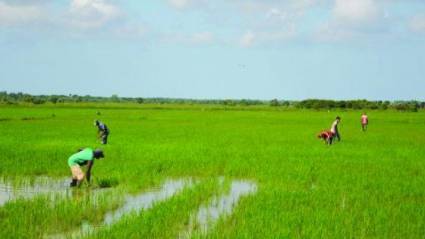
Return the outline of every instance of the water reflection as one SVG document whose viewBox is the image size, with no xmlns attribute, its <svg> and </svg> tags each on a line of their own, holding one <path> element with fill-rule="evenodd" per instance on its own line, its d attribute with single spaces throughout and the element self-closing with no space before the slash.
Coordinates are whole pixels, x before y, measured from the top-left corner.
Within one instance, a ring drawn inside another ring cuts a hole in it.
<svg viewBox="0 0 425 239">
<path fill-rule="evenodd" d="M 198 233 L 202 235 L 207 234 L 210 229 L 216 224 L 220 217 L 225 216 L 231 215 L 232 211 L 237 205 L 240 199 L 245 196 L 255 193 L 257 190 L 257 185 L 253 182 L 241 180 L 235 180 L 231 182 L 229 192 L 223 195 L 213 197 L 210 203 L 201 206 L 196 213 L 191 216 L 187 230 L 179 234 L 179 238 L 190 238 L 194 233 Z M 219 182 L 220 186 L 223 187 L 223 180 L 220 179 Z"/>
</svg>

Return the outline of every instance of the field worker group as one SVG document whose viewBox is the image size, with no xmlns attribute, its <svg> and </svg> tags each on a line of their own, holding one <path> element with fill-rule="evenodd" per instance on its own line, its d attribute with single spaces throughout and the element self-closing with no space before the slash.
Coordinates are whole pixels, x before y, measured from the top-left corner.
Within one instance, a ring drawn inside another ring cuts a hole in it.
<svg viewBox="0 0 425 239">
<path fill-rule="evenodd" d="M 70 168 L 72 176 L 72 180 L 70 184 L 71 187 L 80 186 L 85 177 L 87 181 L 90 184 L 91 175 L 91 171 L 94 164 L 94 159 L 99 159 L 104 158 L 104 152 L 100 149 L 93 150 L 92 148 L 83 148 L 76 153 L 70 156 L 68 160 L 68 164 Z M 109 134 L 109 130 L 107 126 L 102 122 L 98 120 L 94 120 L 94 124 L 97 128 L 98 132 L 98 138 L 100 138 L 102 144 L 107 144 Z M 87 166 L 86 174 L 85 175 L 81 167 Z"/>
<path fill-rule="evenodd" d="M 79 186 L 85 177 L 90 184 L 91 172 L 92 168 L 94 164 L 94 159 L 99 159 L 104 158 L 104 154 L 102 150 L 98 149 L 94 150 L 90 148 L 85 148 L 74 154 L 68 159 L 68 164 L 71 170 L 72 176 L 72 180 L 70 184 L 70 187 Z M 333 122 L 329 131 L 324 131 L 319 134 L 318 137 L 325 140 L 326 143 L 330 145 L 334 142 L 334 138 L 341 142 L 341 138 L 338 126 L 341 120 L 341 116 L 337 116 Z M 100 138 L 102 144 L 107 144 L 108 141 L 109 131 L 108 127 L 102 122 L 98 120 L 95 120 L 94 123 L 98 130 L 98 138 Z M 366 131 L 368 123 L 368 116 L 363 112 L 361 119 L 362 130 Z M 87 165 L 87 171 L 85 175 L 81 168 L 81 167 Z"/>
</svg>

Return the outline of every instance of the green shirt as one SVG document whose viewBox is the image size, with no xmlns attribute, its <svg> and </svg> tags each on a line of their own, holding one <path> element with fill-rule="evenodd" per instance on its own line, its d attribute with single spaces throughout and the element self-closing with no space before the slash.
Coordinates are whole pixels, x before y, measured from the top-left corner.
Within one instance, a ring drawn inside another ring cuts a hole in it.
<svg viewBox="0 0 425 239">
<path fill-rule="evenodd" d="M 94 157 L 93 153 L 93 149 L 89 148 L 87 148 L 85 149 L 72 155 L 68 160 L 68 162 L 69 166 L 73 166 L 78 165 L 85 162 L 86 161 L 92 161 Z"/>
</svg>

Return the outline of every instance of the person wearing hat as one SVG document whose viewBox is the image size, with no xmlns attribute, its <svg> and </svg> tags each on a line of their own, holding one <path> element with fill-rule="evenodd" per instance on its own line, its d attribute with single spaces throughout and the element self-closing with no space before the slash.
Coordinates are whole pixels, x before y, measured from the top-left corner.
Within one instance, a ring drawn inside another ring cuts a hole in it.
<svg viewBox="0 0 425 239">
<path fill-rule="evenodd" d="M 88 183 L 89 181 L 90 183 L 91 174 L 91 170 L 93 166 L 94 162 L 94 159 L 99 159 L 104 158 L 103 150 L 99 149 L 94 150 L 90 148 L 84 148 L 86 149 L 81 149 L 76 153 L 71 156 L 68 160 L 68 164 L 71 170 L 72 176 L 72 182 L 70 183 L 70 187 L 79 186 L 83 180 L 85 175 L 84 174 L 81 168 L 81 166 L 87 165 L 86 178 Z"/>
<path fill-rule="evenodd" d="M 98 129 L 98 137 L 101 138 L 102 145 L 103 144 L 107 144 L 108 134 L 109 136 L 109 130 L 107 126 L 102 122 L 98 120 L 95 120 L 94 124 Z"/>
</svg>

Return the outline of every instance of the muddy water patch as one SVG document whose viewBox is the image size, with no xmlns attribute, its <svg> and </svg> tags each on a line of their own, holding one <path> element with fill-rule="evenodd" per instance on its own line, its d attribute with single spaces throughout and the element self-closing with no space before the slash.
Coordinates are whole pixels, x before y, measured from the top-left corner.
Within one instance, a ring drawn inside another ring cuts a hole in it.
<svg viewBox="0 0 425 239">
<path fill-rule="evenodd" d="M 167 200 L 187 187 L 191 187 L 194 183 L 191 179 L 180 179 L 178 180 L 168 180 L 159 187 L 149 189 L 137 195 L 129 195 L 125 197 L 124 204 L 116 210 L 106 213 L 103 222 L 99 225 L 92 225 L 86 221 L 82 222 L 81 228 L 76 231 L 46 236 L 45 238 L 80 238 L 95 233 L 99 229 L 109 226 L 117 222 L 125 216 L 132 213 L 138 213 L 142 211 L 151 209 L 156 203 Z"/>
<path fill-rule="evenodd" d="M 200 206 L 197 212 L 193 214 L 189 220 L 189 224 L 185 231 L 184 231 L 179 234 L 179 238 L 190 238 L 194 235 L 206 235 L 216 224 L 220 218 L 231 215 L 234 208 L 235 208 L 242 197 L 254 194 L 257 192 L 257 186 L 255 182 L 244 180 L 234 180 L 230 182 L 230 187 L 227 193 L 219 196 L 214 196 L 210 202 L 206 204 Z M 219 183 L 220 187 L 224 187 L 224 181 L 220 177 Z"/>
</svg>

